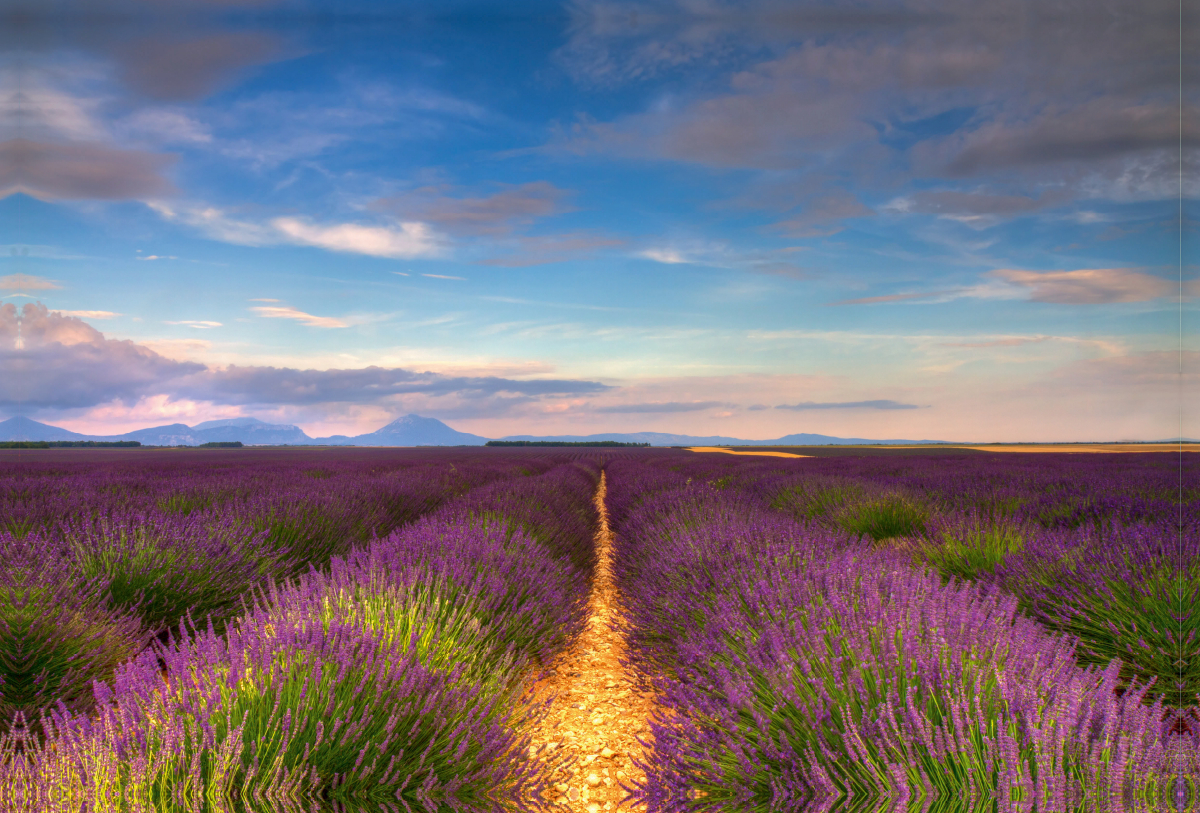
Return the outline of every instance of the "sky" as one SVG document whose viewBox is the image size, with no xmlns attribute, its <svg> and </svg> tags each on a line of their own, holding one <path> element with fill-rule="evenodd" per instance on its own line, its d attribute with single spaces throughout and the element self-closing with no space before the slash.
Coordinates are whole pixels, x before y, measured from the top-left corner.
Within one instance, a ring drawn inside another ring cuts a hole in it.
<svg viewBox="0 0 1200 813">
<path fill-rule="evenodd" d="M 673 2 L 141 2 L 29 4 L 0 0 L 0 419 L 20 415 L 92 435 L 242 416 L 301 426 L 311 436 L 365 433 L 412 412 L 482 436 L 650 431 L 765 439 L 802 431 L 847 437 L 998 441 L 1150 440 L 1200 436 L 1200 352 L 1195 227 L 1184 215 L 1199 194 L 1195 163 L 1199 124 L 1187 39 L 1195 30 L 1175 2 L 1132 2 L 677 0 Z"/>
</svg>

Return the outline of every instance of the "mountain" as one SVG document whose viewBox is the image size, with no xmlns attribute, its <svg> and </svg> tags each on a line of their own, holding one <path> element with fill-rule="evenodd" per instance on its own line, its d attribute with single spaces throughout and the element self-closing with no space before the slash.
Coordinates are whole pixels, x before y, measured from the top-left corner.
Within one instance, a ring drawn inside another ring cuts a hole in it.
<svg viewBox="0 0 1200 813">
<path fill-rule="evenodd" d="M 136 440 L 147 446 L 176 446 L 183 445 L 192 446 L 204 442 L 197 439 L 197 434 L 187 425 L 180 423 L 137 430 L 116 436 L 93 437 L 88 439 L 111 441 Z"/>
<path fill-rule="evenodd" d="M 0 441 L 54 441 L 87 440 L 88 436 L 42 423 L 23 417 L 14 417 L 0 422 Z"/>
<path fill-rule="evenodd" d="M 298 426 L 286 424 L 270 424 L 255 418 L 248 417 L 204 422 L 192 427 L 193 432 L 202 442 L 240 441 L 247 445 L 295 445 L 310 444 L 314 441 Z"/>
<path fill-rule="evenodd" d="M 190 427 L 181 423 L 147 428 L 112 436 L 95 436 L 80 434 L 22 417 L 16 417 L 0 422 L 0 440 L 98 440 L 105 441 L 136 440 L 147 446 L 194 446 L 209 442 L 240 441 L 247 445 L 291 445 L 378 446 L 382 447 L 484 445 L 488 439 L 473 434 L 456 431 L 439 420 L 410 414 L 397 419 L 373 432 L 356 436 L 338 435 L 312 439 L 298 426 L 287 424 L 272 424 L 250 417 L 208 421 Z M 504 440 L 553 441 L 563 442 L 612 440 L 621 442 L 648 443 L 654 446 L 708 446 L 723 445 L 746 446 L 946 443 L 932 440 L 877 440 L 798 433 L 771 440 L 749 440 L 725 436 L 698 436 L 653 432 L 544 436 L 522 435 L 506 436 Z"/>
<path fill-rule="evenodd" d="M 439 420 L 410 414 L 397 419 L 374 432 L 342 440 L 343 436 L 316 439 L 311 443 L 327 443 L 331 445 L 342 445 L 347 443 L 360 446 L 445 446 L 460 445 L 483 446 L 488 439 L 479 436 L 454 430 Z"/>
</svg>

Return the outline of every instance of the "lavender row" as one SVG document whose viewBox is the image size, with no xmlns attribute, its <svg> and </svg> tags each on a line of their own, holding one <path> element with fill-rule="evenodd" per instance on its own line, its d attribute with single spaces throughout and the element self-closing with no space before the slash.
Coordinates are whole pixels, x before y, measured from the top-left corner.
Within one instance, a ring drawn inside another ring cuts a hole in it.
<svg viewBox="0 0 1200 813">
<path fill-rule="evenodd" d="M 529 679 L 582 626 L 590 571 L 573 563 L 571 554 L 592 541 L 596 514 L 591 501 L 599 468 L 583 463 L 512 481 L 511 493 L 497 485 L 447 504 L 433 515 L 331 559 L 327 566 L 256 590 L 245 611 L 222 632 L 185 623 L 177 636 L 119 667 L 111 685 L 96 683 L 94 712 L 84 716 L 61 706 L 46 724 L 53 734 L 44 745 L 13 734 L 6 745 L 0 785 L 12 794 L 0 807 L 17 810 L 139 809 L 172 810 L 234 809 L 237 800 L 258 800 L 284 810 L 349 802 L 399 810 L 531 810 L 539 780 L 525 754 L 529 744 L 520 732 L 542 712 L 523 695 Z"/>
<path fill-rule="evenodd" d="M 71 710 L 86 714 L 91 704 L 90 681 L 110 679 L 115 665 L 131 657 L 189 613 L 202 624 L 211 615 L 218 633 L 252 587 L 270 579 L 302 574 L 380 533 L 386 533 L 474 490 L 514 478 L 529 480 L 562 460 L 551 456 L 526 454 L 468 455 L 458 452 L 299 454 L 240 452 L 234 453 L 191 452 L 108 455 L 109 464 L 89 469 L 71 465 L 72 456 L 47 455 L 42 463 L 3 470 L 9 508 L 32 505 L 55 509 L 16 532 L 0 533 L 0 729 L 9 727 L 19 714 L 37 730 L 37 710 L 62 699 Z"/>
<path fill-rule="evenodd" d="M 952 500 L 954 483 L 991 482 L 992 493 L 1008 493 L 1034 479 L 1049 490 L 1068 472 L 1087 485 L 1090 473 L 1105 472 L 1106 480 L 1089 479 L 1089 503 L 1095 510 L 1109 499 L 1102 489 L 1107 483 L 1118 493 L 1162 488 L 1163 455 L 1134 456 L 1026 455 L 1035 461 L 1050 458 L 1041 474 L 1029 460 L 957 457 L 935 458 L 944 470 L 938 486 L 935 467 L 926 459 L 855 462 L 816 460 L 739 464 L 705 458 L 662 460 L 639 476 L 651 487 L 654 480 L 707 482 L 717 488 L 737 488 L 748 499 L 833 531 L 859 536 L 908 552 L 918 566 L 930 564 L 946 578 L 968 579 L 1018 597 L 1020 609 L 1053 630 L 1079 636 L 1078 662 L 1105 666 L 1114 656 L 1122 659 L 1121 683 L 1154 681 L 1148 696 L 1178 707 L 1190 706 L 1200 687 L 1200 614 L 1190 611 L 1200 597 L 1200 514 L 1193 505 L 1180 503 L 1170 518 L 1154 507 L 1097 516 L 1083 524 L 1045 523 L 1037 512 L 995 511 L 996 501 L 979 499 L 980 488 Z M 1188 494 L 1188 477 L 1180 478 L 1178 455 L 1173 463 L 1179 493 Z"/>
<path fill-rule="evenodd" d="M 667 708 L 653 724 L 654 750 L 644 766 L 649 780 L 636 794 L 653 811 L 826 809 L 846 802 L 905 807 L 954 800 L 1001 810 L 1144 810 L 1200 808 L 1200 720 L 1194 710 L 1170 711 L 1160 700 L 1146 704 L 1146 684 L 1129 684 L 1118 698 L 1120 661 L 1102 668 L 1077 665 L 1074 638 L 1053 634 L 1019 613 L 1015 597 L 942 578 L 891 547 L 876 547 L 850 534 L 789 519 L 739 490 L 622 463 L 609 466 L 610 493 L 619 514 L 617 567 L 635 647 L 632 658 Z"/>
</svg>

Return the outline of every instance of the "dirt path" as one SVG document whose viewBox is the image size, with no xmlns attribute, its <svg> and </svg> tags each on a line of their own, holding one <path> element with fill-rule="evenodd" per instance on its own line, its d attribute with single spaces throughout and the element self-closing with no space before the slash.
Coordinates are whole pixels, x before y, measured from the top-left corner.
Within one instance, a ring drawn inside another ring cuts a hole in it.
<svg viewBox="0 0 1200 813">
<path fill-rule="evenodd" d="M 646 722 L 652 710 L 652 698 L 634 689 L 620 661 L 626 647 L 623 638 L 613 626 L 618 598 L 611 567 L 613 541 L 605 509 L 606 479 L 603 473 L 595 498 L 601 522 L 596 541 L 598 560 L 589 604 L 591 615 L 584 633 L 554 664 L 551 677 L 537 687 L 538 696 L 557 695 L 548 715 L 532 736 L 535 748 L 548 743 L 547 764 L 558 762 L 565 756 L 575 760 L 552 773 L 545 797 L 561 809 L 581 813 L 644 810 L 644 806 L 623 805 L 622 783 L 628 786 L 644 781 L 644 774 L 632 766 L 631 758 L 641 757 L 642 748 L 636 737 L 649 735 Z"/>
</svg>

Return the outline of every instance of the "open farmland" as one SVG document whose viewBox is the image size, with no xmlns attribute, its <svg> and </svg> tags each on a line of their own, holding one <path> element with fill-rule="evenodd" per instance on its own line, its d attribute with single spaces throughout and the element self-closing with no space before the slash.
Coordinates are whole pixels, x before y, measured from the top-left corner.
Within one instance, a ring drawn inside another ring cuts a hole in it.
<svg viewBox="0 0 1200 813">
<path fill-rule="evenodd" d="M 1200 464 L 1181 454 L 887 454 L 789 458 L 650 449 L 60 450 L 0 453 L 0 811 L 458 810 L 835 811 L 1200 811 Z"/>
</svg>

